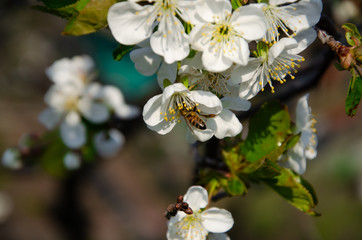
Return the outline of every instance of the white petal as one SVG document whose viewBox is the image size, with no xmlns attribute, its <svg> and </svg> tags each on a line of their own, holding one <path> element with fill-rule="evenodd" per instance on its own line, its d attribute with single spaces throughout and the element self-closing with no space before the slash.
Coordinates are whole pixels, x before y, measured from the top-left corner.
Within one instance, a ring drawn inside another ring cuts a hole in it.
<svg viewBox="0 0 362 240">
<path fill-rule="evenodd" d="M 142 113 L 145 123 L 149 126 L 155 126 L 157 125 L 164 120 L 163 117 L 163 115 L 161 115 L 161 106 L 162 94 L 158 94 L 160 95 L 157 95 L 148 100 L 143 109 L 143 113 Z"/>
<path fill-rule="evenodd" d="M 205 24 L 203 25 L 196 25 L 191 31 L 189 35 L 191 45 L 193 49 L 201 52 L 205 50 L 203 49 L 207 49 L 210 44 L 210 40 L 211 40 L 214 28 L 212 25 Z"/>
<path fill-rule="evenodd" d="M 175 83 L 165 88 L 164 91 L 162 95 L 162 104 L 167 104 L 170 100 L 171 96 L 176 93 L 180 93 L 182 92 L 186 93 L 190 91 L 181 83 Z"/>
<path fill-rule="evenodd" d="M 311 27 L 318 23 L 321 15 L 322 7 L 322 0 L 304 0 L 290 5 L 282 6 L 279 8 L 288 11 L 289 15 L 285 14 L 286 15 L 281 18 L 291 30 L 298 32 L 302 31 Z"/>
<path fill-rule="evenodd" d="M 278 6 L 276 5 L 281 5 L 283 4 L 296 2 L 298 0 L 269 0 L 269 4 L 271 5 Z"/>
<path fill-rule="evenodd" d="M 306 169 L 306 159 L 304 155 L 304 149 L 301 143 L 299 141 L 293 148 L 288 150 L 287 155 L 288 153 L 288 160 L 280 165 L 290 168 L 300 175 L 305 173 Z"/>
<path fill-rule="evenodd" d="M 140 111 L 138 107 L 126 104 L 122 93 L 119 88 L 112 86 L 108 85 L 103 87 L 101 94 L 101 98 L 110 108 L 114 110 L 117 116 L 123 119 L 131 119 L 138 116 L 140 112 Z"/>
<path fill-rule="evenodd" d="M 285 51 L 289 49 L 293 49 L 297 47 L 298 45 L 297 41 L 293 38 L 283 38 L 277 42 L 269 49 L 268 56 L 268 64 L 271 65 L 274 61 L 275 58 L 279 57 L 280 54 Z"/>
<path fill-rule="evenodd" d="M 234 43 L 229 45 L 229 48 L 225 49 L 225 56 L 227 57 L 235 63 L 244 66 L 248 64 L 248 63 L 250 52 L 248 44 L 244 39 L 239 37 L 236 37 L 232 40 L 234 40 Z"/>
<path fill-rule="evenodd" d="M 168 79 L 171 83 L 174 83 L 176 79 L 177 73 L 177 62 L 176 62 L 172 64 L 168 64 L 164 62 L 162 62 L 160 68 L 157 73 L 157 78 L 159 86 L 163 89 L 163 83 L 164 79 Z"/>
<path fill-rule="evenodd" d="M 256 72 L 256 71 L 260 66 L 262 63 L 263 58 L 253 58 L 255 59 L 250 59 L 247 65 L 245 66 L 237 66 L 231 73 L 231 81 L 236 84 L 238 84 L 241 82 L 243 82 L 250 81 L 253 77 Z"/>
<path fill-rule="evenodd" d="M 125 141 L 123 134 L 116 129 L 110 129 L 107 133 L 103 131 L 98 133 L 94 136 L 94 139 L 95 147 L 99 155 L 104 158 L 110 158 L 115 156 L 123 146 Z"/>
<path fill-rule="evenodd" d="M 16 169 L 20 169 L 22 167 L 21 156 L 20 151 L 16 148 L 8 148 L 3 152 L 2 159 L 2 163 L 5 167 L 16 170 Z"/>
<path fill-rule="evenodd" d="M 74 111 L 72 111 L 68 113 L 65 116 L 64 121 L 69 125 L 76 125 L 80 123 L 81 121 L 81 117 L 78 112 Z"/>
<path fill-rule="evenodd" d="M 72 149 L 77 149 L 84 145 L 86 142 L 86 130 L 85 126 L 81 123 L 74 125 L 70 125 L 65 122 L 63 122 L 60 127 L 60 131 L 61 137 L 63 141 L 66 146 Z"/>
<path fill-rule="evenodd" d="M 288 54 L 297 54 L 301 52 L 307 48 L 311 43 L 313 43 L 317 36 L 316 32 L 313 28 L 309 28 L 311 29 L 308 29 L 298 33 L 294 38 L 297 42 L 298 44 L 295 48 L 289 49 L 287 51 Z"/>
<path fill-rule="evenodd" d="M 78 102 L 78 107 L 83 116 L 88 120 L 93 123 L 97 124 L 106 122 L 109 118 L 110 114 L 108 109 L 104 104 L 95 102 L 89 99 L 82 99 L 82 100 Z"/>
<path fill-rule="evenodd" d="M 191 186 L 188 190 L 184 196 L 184 201 L 188 203 L 190 208 L 195 212 L 198 211 L 198 210 L 206 207 L 208 203 L 208 193 L 206 189 L 200 186 Z"/>
<path fill-rule="evenodd" d="M 161 21 L 156 32 L 152 34 L 150 42 L 152 49 L 155 53 L 164 57 L 164 61 L 169 64 L 182 60 L 188 56 L 190 50 L 189 47 L 189 38 L 186 34 L 183 26 L 179 19 L 172 15 L 169 19 L 165 19 Z"/>
<path fill-rule="evenodd" d="M 210 43 L 210 45 L 206 47 L 208 48 L 203 50 L 202 58 L 202 62 L 205 69 L 212 72 L 221 72 L 227 70 L 232 65 L 233 61 L 233 60 L 229 59 L 224 53 L 223 55 L 223 49 L 219 47 L 219 45 L 218 44 L 212 45 Z"/>
<path fill-rule="evenodd" d="M 310 108 L 308 104 L 308 100 L 309 94 L 306 94 L 298 100 L 298 101 L 296 109 L 296 126 L 297 132 L 298 132 L 306 128 L 307 127 L 311 117 Z"/>
<path fill-rule="evenodd" d="M 229 0 L 207 0 L 202 2 L 205 4 L 199 6 L 196 14 L 205 22 L 215 22 L 215 17 L 219 17 L 219 19 L 225 19 L 227 15 L 231 13 L 232 9 L 232 7 Z"/>
<path fill-rule="evenodd" d="M 59 123 L 62 116 L 62 114 L 58 112 L 51 108 L 47 108 L 39 114 L 38 119 L 46 128 L 50 130 L 55 128 L 55 126 Z"/>
<path fill-rule="evenodd" d="M 238 8 L 233 14 L 231 19 L 233 23 L 233 28 L 242 35 L 241 37 L 249 41 L 261 39 L 265 34 L 267 29 L 264 15 L 262 11 L 257 7 L 253 6 L 254 4 L 246 5 Z"/>
<path fill-rule="evenodd" d="M 210 208 L 200 214 L 202 214 L 203 223 L 202 221 L 203 226 L 210 232 L 219 233 L 220 233 L 228 231 L 233 225 L 234 221 L 230 212 L 226 210 L 217 208 Z"/>
<path fill-rule="evenodd" d="M 223 109 L 223 111 L 217 116 L 213 118 L 208 121 L 208 125 L 212 128 L 215 128 L 210 124 L 215 124 L 216 129 L 215 133 L 215 137 L 219 138 L 217 139 L 222 139 L 226 137 L 231 137 L 235 136 L 241 132 L 242 130 L 242 125 L 234 113 L 227 109 Z"/>
<path fill-rule="evenodd" d="M 154 18 L 150 18 L 149 12 L 152 12 L 153 6 L 145 6 L 140 10 L 135 10 L 131 3 L 127 2 L 120 2 L 111 6 L 108 12 L 107 18 L 110 29 L 115 39 L 122 44 L 129 45 L 133 45 L 138 43 L 142 41 L 151 36 L 152 30 L 152 25 L 154 21 Z"/>
<path fill-rule="evenodd" d="M 136 49 L 130 52 L 130 58 L 135 65 L 135 67 L 139 73 L 140 73 L 146 76 L 150 76 L 154 74 L 155 74 L 159 67 L 162 60 L 162 57 L 154 53 L 150 47 L 146 47 L 142 48 Z"/>
<path fill-rule="evenodd" d="M 229 109 L 239 111 L 247 111 L 250 109 L 251 105 L 251 104 L 249 101 L 235 97 L 225 97 L 221 99 L 222 104 L 224 109 Z"/>
<path fill-rule="evenodd" d="M 161 121 L 161 122 L 154 126 L 148 125 L 146 126 L 150 129 L 158 133 L 159 134 L 164 135 L 168 133 L 173 129 L 177 122 L 175 121 Z"/>
<path fill-rule="evenodd" d="M 199 104 L 198 109 L 202 112 L 200 113 L 211 114 L 217 114 L 221 112 L 222 108 L 222 104 L 220 100 L 217 96 L 210 92 L 198 90 L 194 90 L 196 91 L 191 91 L 190 95 L 190 99 Z"/>
<path fill-rule="evenodd" d="M 79 155 L 73 152 L 69 152 L 64 156 L 63 161 L 64 164 L 67 169 L 74 170 L 79 168 L 81 164 L 81 160 Z"/>
<path fill-rule="evenodd" d="M 214 134 L 215 132 L 216 131 L 208 127 L 207 129 L 201 130 L 194 128 L 193 127 L 191 135 L 192 134 L 198 140 L 202 142 L 208 141 Z M 191 140 L 190 144 L 191 143 L 193 143 L 192 138 L 187 138 Z M 187 130 L 191 132 L 191 130 L 189 129 Z"/>
</svg>

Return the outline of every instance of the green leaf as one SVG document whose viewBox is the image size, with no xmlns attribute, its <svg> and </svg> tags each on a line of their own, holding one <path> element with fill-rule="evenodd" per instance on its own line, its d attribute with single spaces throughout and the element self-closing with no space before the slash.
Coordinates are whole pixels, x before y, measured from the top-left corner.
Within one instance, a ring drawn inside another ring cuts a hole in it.
<svg viewBox="0 0 362 240">
<path fill-rule="evenodd" d="M 73 6 L 69 6 L 62 8 L 55 9 L 44 7 L 46 6 L 41 6 L 37 5 L 32 7 L 34 9 L 40 11 L 57 16 L 61 18 L 68 19 L 72 18 L 72 17 L 78 13 L 78 12 Z"/>
<path fill-rule="evenodd" d="M 245 157 L 248 162 L 254 162 L 259 161 L 265 158 L 280 146 L 284 141 L 287 135 L 288 131 L 290 127 L 290 118 L 289 114 L 285 105 L 281 105 L 278 101 L 272 101 L 264 104 L 256 114 L 254 114 L 250 120 L 249 129 L 249 133 L 242 147 L 242 153 Z"/>
<path fill-rule="evenodd" d="M 362 95 L 362 77 L 360 76 L 352 69 L 351 71 L 352 75 L 351 81 L 350 82 L 346 100 L 345 107 L 346 114 L 351 117 L 355 116 L 357 111 L 358 106 L 360 102 Z"/>
<path fill-rule="evenodd" d="M 234 196 L 241 195 L 247 192 L 247 189 L 243 181 L 238 178 L 237 176 L 234 176 L 227 180 L 227 182 L 226 189 L 229 194 Z"/>
<path fill-rule="evenodd" d="M 280 174 L 270 179 L 262 179 L 262 181 L 274 190 L 285 199 L 294 206 L 300 210 L 310 215 L 315 216 L 321 215 L 312 209 L 317 205 L 317 198 L 315 193 L 311 185 L 300 176 L 294 173 L 289 169 L 281 168 Z"/>
<path fill-rule="evenodd" d="M 356 44 L 356 43 L 353 39 L 353 38 L 358 41 L 360 42 L 361 40 L 361 36 L 357 28 L 354 24 L 350 23 L 346 23 L 342 25 L 342 28 L 346 31 L 345 36 L 347 41 L 350 46 L 355 46 Z M 357 43 L 358 45 L 360 44 L 358 43 Z"/>
<path fill-rule="evenodd" d="M 75 3 L 79 0 L 41 0 L 47 8 L 62 8 Z"/>
<path fill-rule="evenodd" d="M 79 13 L 73 16 L 68 23 L 65 28 L 62 34 L 65 35 L 72 35 L 77 36 L 91 33 L 101 29 L 107 26 L 107 15 L 109 8 L 117 1 L 113 0 L 79 0 L 75 6 Z"/>
<path fill-rule="evenodd" d="M 266 160 L 261 167 L 257 169 L 257 170 L 250 174 L 251 178 L 258 181 L 264 179 L 271 179 L 281 174 L 281 167 L 277 164 L 269 160 Z"/>
<path fill-rule="evenodd" d="M 114 60 L 118 61 L 122 60 L 123 57 L 135 47 L 133 46 L 128 46 L 120 44 L 117 48 L 118 49 L 114 50 L 113 55 Z"/>
</svg>

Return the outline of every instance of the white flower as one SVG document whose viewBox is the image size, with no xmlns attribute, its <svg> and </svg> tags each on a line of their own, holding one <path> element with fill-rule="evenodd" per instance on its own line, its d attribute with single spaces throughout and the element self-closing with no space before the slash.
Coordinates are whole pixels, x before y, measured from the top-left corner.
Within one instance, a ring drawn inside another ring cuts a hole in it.
<svg viewBox="0 0 362 240">
<path fill-rule="evenodd" d="M 264 85 L 269 84 L 274 93 L 274 88 L 272 82 L 274 80 L 284 83 L 286 81 L 285 78 L 288 74 L 292 79 L 296 78 L 292 75 L 298 72 L 297 70 L 300 66 L 300 62 L 304 61 L 304 58 L 296 54 L 302 51 L 314 41 L 316 37 L 316 33 L 312 28 L 299 34 L 294 38 L 284 38 L 274 44 L 269 48 L 265 43 L 265 51 L 259 53 L 259 56 L 250 60 L 246 66 L 237 66 L 231 74 L 231 80 L 240 83 L 239 97 L 246 99 L 249 99 L 255 96 L 260 90 L 264 90 Z M 259 45 L 264 43 L 258 42 Z"/>
<path fill-rule="evenodd" d="M 164 57 L 165 62 L 169 64 L 184 59 L 189 53 L 189 45 L 188 36 L 185 32 L 182 22 L 176 16 L 180 17 L 185 21 L 190 21 L 187 10 L 192 7 L 198 0 L 157 0 L 153 1 L 149 0 L 144 6 L 139 5 L 136 0 L 128 0 L 130 1 L 117 3 L 110 8 L 108 14 L 108 23 L 112 33 L 116 40 L 122 44 L 127 45 L 132 45 L 137 44 L 150 37 L 150 42 L 152 50 L 157 54 Z M 153 29 L 157 23 L 157 29 L 153 34 Z"/>
<path fill-rule="evenodd" d="M 2 156 L 2 163 L 5 167 L 16 170 L 16 169 L 20 169 L 22 166 L 23 165 L 21 161 L 21 155 L 20 151 L 16 148 L 9 148 L 5 150 Z"/>
<path fill-rule="evenodd" d="M 49 129 L 54 129 L 59 123 L 61 124 L 60 131 L 63 142 L 70 148 L 75 149 L 80 147 L 86 143 L 86 130 L 81 118 L 82 116 L 91 122 L 97 124 L 102 123 L 108 120 L 110 115 L 109 111 L 106 105 L 96 101 L 95 96 L 97 96 L 100 90 L 100 86 L 96 83 L 89 84 L 84 90 L 76 87 L 76 85 L 71 82 L 52 86 L 45 95 L 45 101 L 49 107 L 39 114 L 39 121 L 45 125 Z"/>
<path fill-rule="evenodd" d="M 292 169 L 299 174 L 303 174 L 306 169 L 306 159 L 314 159 L 317 154 L 316 146 L 317 148 L 317 139 L 316 130 L 314 127 L 316 121 L 312 116 L 310 107 L 308 105 L 308 94 L 307 94 L 300 98 L 297 104 L 296 113 L 296 125 L 294 133 L 296 134 L 300 134 L 300 138 L 294 147 L 290 149 L 281 157 L 280 161 L 281 165 Z"/>
<path fill-rule="evenodd" d="M 120 132 L 116 129 L 111 129 L 107 132 L 103 131 L 98 133 L 94 136 L 94 141 L 95 147 L 99 155 L 104 158 L 110 158 L 115 156 L 120 150 L 123 146 L 125 141 L 125 138 L 121 132 Z"/>
<path fill-rule="evenodd" d="M 242 65 L 246 65 L 249 58 L 249 50 L 248 41 L 261 39 L 265 35 L 266 29 L 266 25 L 263 14 L 260 9 L 254 6 L 250 5 L 240 7 L 232 13 L 232 7 L 229 0 L 207 0 L 198 10 L 199 18 L 203 20 L 202 24 L 196 24 L 190 33 L 190 40 L 192 48 L 198 51 L 202 52 L 202 62 L 205 69 L 214 72 L 221 72 L 226 70 L 234 63 Z"/>
<path fill-rule="evenodd" d="M 208 194 L 206 190 L 200 186 L 191 186 L 184 196 L 184 201 L 188 203 L 190 208 L 193 210 L 193 214 L 188 215 L 179 211 L 176 216 L 171 218 L 168 223 L 167 240 L 205 240 L 209 232 L 210 233 L 223 233 L 229 230 L 233 225 L 234 221 L 229 211 L 213 207 L 203 211 L 203 209 L 208 205 Z M 212 237 L 207 239 L 228 239 L 226 238 L 214 238 L 219 236 Z"/>
<path fill-rule="evenodd" d="M 215 130 L 208 127 L 207 123 L 209 118 L 213 117 L 220 113 L 222 109 L 222 104 L 218 97 L 211 93 L 199 90 L 189 91 L 182 83 L 176 83 L 165 88 L 163 94 L 156 95 L 149 100 L 144 107 L 143 112 L 143 118 L 148 127 L 152 130 L 163 135 L 169 133 L 178 122 L 184 122 L 188 125 L 191 132 L 199 141 L 206 141 L 212 137 L 215 132 Z"/>
<path fill-rule="evenodd" d="M 260 7 L 263 11 L 266 19 L 268 32 L 263 40 L 267 43 L 271 43 L 279 40 L 279 34 L 278 30 L 281 29 L 286 35 L 291 37 L 306 29 L 310 28 L 316 24 L 317 24 L 320 18 L 322 9 L 322 0 L 269 0 L 269 4 L 261 3 L 263 4 L 256 4 L 256 6 Z"/>
<path fill-rule="evenodd" d="M 79 155 L 73 152 L 69 152 L 64 156 L 63 161 L 63 162 L 66 168 L 70 170 L 75 170 L 79 168 L 81 164 L 81 159 Z"/>
<path fill-rule="evenodd" d="M 134 63 L 137 71 L 146 76 L 151 76 L 157 72 L 157 78 L 159 86 L 163 89 L 163 83 L 164 79 L 168 79 L 171 83 L 175 83 L 177 72 L 177 62 L 171 63 L 173 64 L 168 64 L 164 61 L 162 57 L 154 53 L 151 48 L 148 41 L 145 41 L 138 45 L 142 48 L 135 49 L 130 52 L 130 58 Z"/>
<path fill-rule="evenodd" d="M 46 74 L 50 80 L 51 80 L 56 84 L 61 84 L 71 82 L 78 87 L 82 87 L 86 85 L 93 80 L 95 76 L 94 67 L 94 63 L 91 57 L 87 55 L 82 55 L 80 56 L 75 56 L 71 59 L 67 58 L 63 58 L 56 61 L 49 67 L 46 70 Z"/>
</svg>

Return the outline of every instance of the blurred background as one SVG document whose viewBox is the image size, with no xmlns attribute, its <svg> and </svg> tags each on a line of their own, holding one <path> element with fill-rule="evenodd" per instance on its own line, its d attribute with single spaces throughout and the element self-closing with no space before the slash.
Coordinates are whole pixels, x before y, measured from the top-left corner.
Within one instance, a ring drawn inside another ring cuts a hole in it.
<svg viewBox="0 0 362 240">
<path fill-rule="evenodd" d="M 183 129 L 176 129 L 164 137 L 149 130 L 140 118 L 120 127 L 126 137 L 126 145 L 115 158 L 100 161 L 63 177 L 54 177 L 37 166 L 15 171 L 0 167 L 0 240 L 66 240 L 70 239 L 111 240 L 148 240 L 165 239 L 167 229 L 164 211 L 169 203 L 173 203 L 178 195 L 184 194 L 193 181 L 194 163 L 190 147 L 186 142 Z M 307 171 L 304 177 L 315 187 L 319 200 L 316 210 L 321 213 L 322 217 L 310 217 L 294 208 L 265 185 L 253 185 L 246 196 L 222 199 L 214 204 L 232 211 L 235 222 L 234 227 L 228 232 L 232 239 L 362 239 L 362 106 L 354 118 L 347 117 L 344 110 L 344 103 L 350 76 L 349 72 L 338 72 L 333 65 L 335 60 L 326 47 L 317 42 L 304 54 L 306 62 L 301 73 L 281 87 L 272 97 L 278 97 L 288 104 L 293 116 L 296 100 L 306 92 L 310 93 L 310 105 L 316 116 L 319 141 L 317 158 L 308 162 Z M 137 104 L 141 109 L 146 101 L 159 91 L 154 77 L 143 77 L 134 70 L 132 62 L 126 57 L 120 62 L 114 62 L 112 52 L 118 45 L 107 30 L 81 37 L 60 36 L 66 22 L 54 16 L 33 10 L 31 6 L 40 3 L 34 0 L 1 0 L 0 5 L 0 87 L 0 153 L 9 147 L 16 146 L 23 133 L 42 133 L 46 130 L 37 120 L 39 114 L 45 107 L 43 96 L 51 84 L 43 71 L 57 59 L 82 54 L 89 54 L 95 59 L 100 79 L 105 83 L 119 86 L 124 94 L 128 103 Z M 333 1 L 325 2 L 325 20 L 329 31 L 337 30 L 341 38 L 340 25 L 345 22 L 352 22 L 361 26 L 361 0 Z M 269 98 L 271 94 L 265 91 L 264 97 Z"/>
</svg>

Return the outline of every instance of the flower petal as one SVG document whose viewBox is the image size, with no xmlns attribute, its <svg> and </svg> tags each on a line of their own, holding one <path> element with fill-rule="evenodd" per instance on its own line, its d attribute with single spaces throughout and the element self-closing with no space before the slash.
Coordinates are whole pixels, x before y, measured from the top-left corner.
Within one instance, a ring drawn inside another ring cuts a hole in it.
<svg viewBox="0 0 362 240">
<path fill-rule="evenodd" d="M 143 109 L 143 113 L 142 113 L 145 123 L 149 126 L 155 126 L 157 125 L 164 120 L 162 115 L 161 114 L 161 108 L 162 94 L 158 94 L 160 95 L 157 95 L 148 100 Z"/>
<path fill-rule="evenodd" d="M 159 24 L 158 29 L 155 33 L 153 33 L 150 39 L 150 42 L 152 49 L 155 53 L 164 57 L 164 61 L 169 64 L 182 60 L 188 56 L 190 51 L 189 46 L 189 38 L 186 34 L 183 26 L 179 19 L 172 15 L 167 19 L 166 15 L 164 18 Z"/>
<path fill-rule="evenodd" d="M 210 92 L 200 90 L 190 91 L 190 99 L 199 104 L 198 109 L 202 112 L 200 113 L 209 114 L 218 114 L 221 112 L 222 108 L 222 104 L 220 100 L 217 96 Z"/>
<path fill-rule="evenodd" d="M 65 122 L 63 122 L 60 127 L 60 134 L 63 141 L 66 146 L 72 149 L 77 149 L 84 145 L 86 142 L 86 130 L 85 126 L 81 123 L 74 125 L 70 125 Z"/>
<path fill-rule="evenodd" d="M 209 233 L 207 237 L 207 240 L 230 240 L 230 238 L 227 234 L 223 233 Z"/>
<path fill-rule="evenodd" d="M 60 122 L 62 115 L 62 114 L 55 110 L 51 108 L 47 108 L 39 114 L 38 119 L 46 128 L 50 130 L 55 128 L 56 125 Z"/>
<path fill-rule="evenodd" d="M 107 18 L 110 29 L 115 39 L 122 44 L 129 45 L 133 45 L 138 43 L 146 39 L 151 36 L 152 30 L 152 25 L 155 19 L 150 18 L 149 12 L 152 12 L 153 6 L 149 5 L 142 8 L 142 10 L 134 8 L 134 4 L 127 2 L 120 2 L 111 6 L 108 12 Z"/>
<path fill-rule="evenodd" d="M 309 45 L 313 43 L 317 36 L 316 32 L 313 28 L 309 28 L 311 29 L 308 29 L 298 33 L 294 38 L 297 42 L 299 44 L 295 47 L 291 49 L 288 49 L 287 52 L 289 54 L 297 54 L 301 52 L 306 49 Z"/>
<path fill-rule="evenodd" d="M 241 37 L 249 41 L 257 40 L 262 38 L 265 34 L 267 29 L 264 15 L 262 11 L 257 7 L 253 5 L 255 4 L 251 4 L 240 7 L 236 10 L 234 12 L 231 18 L 233 25 L 234 30 L 241 34 Z"/>
<path fill-rule="evenodd" d="M 154 53 L 151 47 L 146 47 L 142 48 L 136 49 L 130 52 L 130 58 L 135 65 L 136 70 L 140 73 L 145 76 L 150 76 L 154 74 L 155 74 L 159 67 L 162 60 L 162 57 Z"/>
<path fill-rule="evenodd" d="M 241 132 L 242 130 L 242 125 L 234 113 L 227 109 L 223 109 L 223 111 L 217 116 L 213 118 L 208 120 L 208 125 L 210 128 L 214 128 L 216 129 L 215 133 L 215 137 L 219 138 L 217 139 L 222 139 L 226 137 L 231 137 L 235 136 Z"/>
<path fill-rule="evenodd" d="M 203 225 L 209 232 L 220 233 L 228 231 L 233 225 L 234 221 L 230 212 L 226 210 L 217 208 L 210 208 L 205 211 L 201 213 L 203 222 L 202 223 Z"/>
<path fill-rule="evenodd" d="M 304 96 L 299 99 L 297 104 L 296 111 L 296 131 L 298 132 L 309 127 L 308 125 L 310 120 L 311 112 L 308 102 L 309 94 L 305 94 Z"/>
<path fill-rule="evenodd" d="M 109 118 L 110 114 L 108 109 L 104 104 L 95 102 L 93 100 L 89 99 L 81 99 L 78 103 L 78 107 L 83 116 L 91 122 L 97 124 L 106 122 Z"/>
<path fill-rule="evenodd" d="M 247 111 L 250 109 L 251 105 L 251 104 L 249 101 L 235 97 L 223 97 L 221 100 L 223 108 L 224 109 L 229 109 L 239 111 Z"/>
<path fill-rule="evenodd" d="M 176 79 L 177 73 L 177 67 L 178 63 L 176 62 L 172 64 L 168 64 L 164 62 L 162 62 L 160 67 L 157 73 L 157 77 L 158 83 L 162 90 L 164 88 L 163 85 L 164 79 L 168 79 L 171 83 L 174 83 Z"/>
<path fill-rule="evenodd" d="M 79 168 L 81 164 L 81 160 L 79 155 L 73 152 L 69 152 L 64 156 L 63 161 L 63 162 L 66 168 L 71 170 L 75 170 Z"/>
<path fill-rule="evenodd" d="M 184 196 L 184 201 L 188 203 L 190 208 L 195 212 L 198 211 L 198 210 L 206 207 L 208 203 L 208 193 L 206 189 L 200 186 L 191 186 L 188 190 Z"/>
<path fill-rule="evenodd" d="M 115 156 L 123 146 L 125 141 L 125 138 L 123 134 L 116 129 L 110 129 L 107 133 L 104 131 L 97 133 L 94 137 L 94 139 L 95 147 L 99 155 L 104 158 L 110 158 Z"/>
</svg>

